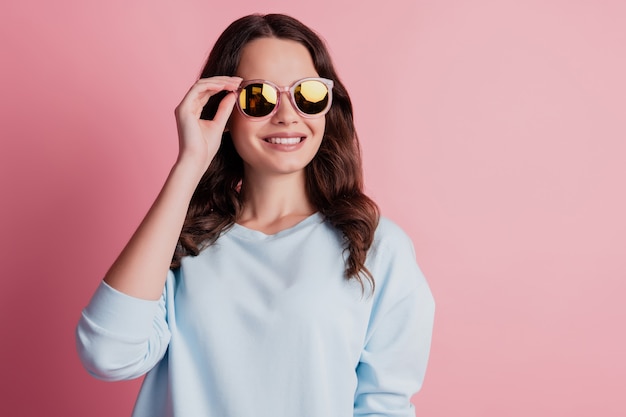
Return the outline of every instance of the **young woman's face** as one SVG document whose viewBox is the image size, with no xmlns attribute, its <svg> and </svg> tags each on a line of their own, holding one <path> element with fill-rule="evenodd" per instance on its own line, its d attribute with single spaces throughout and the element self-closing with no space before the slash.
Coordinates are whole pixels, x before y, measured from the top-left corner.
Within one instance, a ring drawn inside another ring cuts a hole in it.
<svg viewBox="0 0 626 417">
<path fill-rule="evenodd" d="M 302 117 L 293 106 L 287 93 L 282 92 L 279 105 L 275 113 L 268 118 L 256 120 L 245 117 L 235 108 L 228 124 L 235 148 L 243 160 L 246 176 L 255 175 L 302 174 L 306 165 L 311 161 L 319 149 L 325 129 L 325 116 L 310 118 Z M 246 80 L 259 79 L 269 81 L 280 87 L 290 86 L 296 81 L 309 77 L 319 77 L 308 50 L 301 44 L 295 41 L 273 38 L 261 38 L 250 42 L 244 47 L 236 75 Z"/>
</svg>

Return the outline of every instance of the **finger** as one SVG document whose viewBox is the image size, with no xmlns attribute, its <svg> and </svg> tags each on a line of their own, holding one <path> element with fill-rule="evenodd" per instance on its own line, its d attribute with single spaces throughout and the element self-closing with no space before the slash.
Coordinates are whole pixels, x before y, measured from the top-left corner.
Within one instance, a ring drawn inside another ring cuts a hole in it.
<svg viewBox="0 0 626 417">
<path fill-rule="evenodd" d="M 219 105 L 213 120 L 221 126 L 225 126 L 233 110 L 236 101 L 236 97 L 234 93 L 229 93 L 222 99 Z"/>
<path fill-rule="evenodd" d="M 242 79 L 239 77 L 213 77 L 211 78 L 198 80 L 190 89 L 181 103 L 182 107 L 192 109 L 196 113 L 201 110 L 208 101 L 210 97 L 222 91 L 233 91 L 237 89 Z"/>
<path fill-rule="evenodd" d="M 238 84 L 241 82 L 242 78 L 237 76 L 211 76 L 213 77 L 199 78 L 198 81 L 201 82 L 208 82 L 212 81 L 223 82 L 228 82 L 226 83 L 232 82 Z"/>
<path fill-rule="evenodd" d="M 213 89 L 216 91 L 228 90 L 232 91 L 238 88 L 242 80 L 242 77 L 234 77 L 218 76 L 220 77 L 215 77 L 200 79 L 196 82 L 192 88 L 196 87 L 201 90 L 208 89 Z"/>
</svg>

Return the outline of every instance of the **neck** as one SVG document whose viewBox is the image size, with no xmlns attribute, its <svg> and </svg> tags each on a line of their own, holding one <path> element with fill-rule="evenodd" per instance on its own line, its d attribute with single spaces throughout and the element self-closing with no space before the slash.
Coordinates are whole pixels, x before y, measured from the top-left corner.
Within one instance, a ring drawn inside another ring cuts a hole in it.
<svg viewBox="0 0 626 417">
<path fill-rule="evenodd" d="M 312 214 L 316 211 L 306 193 L 304 171 L 287 175 L 265 176 L 245 176 L 242 185 L 243 209 L 237 223 L 249 228 L 272 234 L 293 226 Z"/>
</svg>

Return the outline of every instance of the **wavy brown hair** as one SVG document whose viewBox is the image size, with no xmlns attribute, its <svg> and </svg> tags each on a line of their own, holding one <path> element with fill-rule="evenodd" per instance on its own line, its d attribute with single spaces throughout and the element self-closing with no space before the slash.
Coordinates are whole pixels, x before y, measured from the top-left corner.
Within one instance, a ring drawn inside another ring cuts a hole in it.
<svg viewBox="0 0 626 417">
<path fill-rule="evenodd" d="M 346 277 L 357 279 L 363 288 L 362 276 L 366 277 L 373 289 L 374 278 L 364 265 L 367 253 L 372 243 L 380 212 L 375 203 L 363 193 L 363 178 L 360 147 L 354 125 L 351 101 L 333 66 L 330 55 L 324 43 L 316 33 L 294 18 L 279 14 L 260 15 L 256 14 L 238 19 L 229 26 L 217 40 L 199 77 L 203 78 L 219 75 L 235 75 L 244 46 L 251 41 L 260 38 L 276 38 L 296 41 L 305 46 L 310 53 L 318 76 L 334 80 L 333 103 L 326 116 L 326 127 L 319 151 L 305 169 L 307 194 L 312 204 L 344 237 L 344 247 L 348 254 L 345 273 Z M 205 247 L 214 243 L 220 235 L 234 224 L 242 210 L 241 184 L 244 179 L 243 162 L 234 147 L 229 132 L 224 132 L 219 150 L 195 190 L 170 268 L 179 268 L 183 256 L 195 256 Z M 215 114 L 223 93 L 210 98 L 202 113 L 202 119 L 211 119 Z"/>
</svg>

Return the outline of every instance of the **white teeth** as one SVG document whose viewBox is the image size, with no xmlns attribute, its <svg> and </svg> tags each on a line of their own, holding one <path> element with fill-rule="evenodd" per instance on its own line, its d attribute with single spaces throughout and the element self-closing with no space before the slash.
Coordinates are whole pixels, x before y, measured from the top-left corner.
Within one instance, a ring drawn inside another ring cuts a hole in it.
<svg viewBox="0 0 626 417">
<path fill-rule="evenodd" d="M 273 144 L 290 145 L 300 143 L 302 138 L 298 137 L 293 137 L 295 138 L 267 138 L 266 141 Z"/>
</svg>

